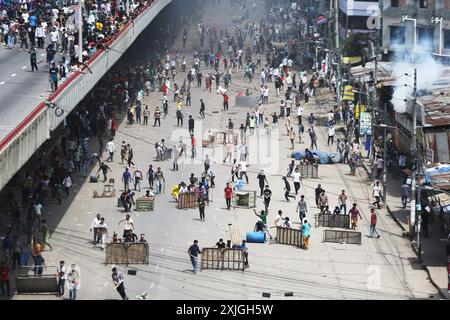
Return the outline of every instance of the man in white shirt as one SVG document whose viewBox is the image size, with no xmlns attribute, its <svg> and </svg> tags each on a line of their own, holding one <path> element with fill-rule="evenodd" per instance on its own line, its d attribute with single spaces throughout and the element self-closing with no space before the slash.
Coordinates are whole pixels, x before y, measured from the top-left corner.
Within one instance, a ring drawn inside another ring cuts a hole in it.
<svg viewBox="0 0 450 320">
<path fill-rule="evenodd" d="M 333 110 L 330 110 L 328 114 L 327 115 L 329 125 L 332 125 L 334 120 L 334 115 Z"/>
<path fill-rule="evenodd" d="M 299 188 L 300 190 L 301 182 L 301 175 L 298 169 L 299 168 L 295 168 L 294 174 L 293 172 L 292 175 L 291 175 L 293 179 L 296 196 L 298 193 Z"/>
<path fill-rule="evenodd" d="M 379 209 L 381 208 L 380 205 L 381 195 L 380 197 L 381 189 L 379 185 L 379 181 L 377 181 L 374 186 L 373 189 L 373 195 L 376 200 L 377 201 L 373 202 L 373 205 L 377 205 L 378 210 Z"/>
<path fill-rule="evenodd" d="M 106 146 L 106 150 L 108 151 L 109 155 L 107 162 L 113 162 L 113 158 L 115 150 L 116 149 L 114 144 L 113 139 L 110 139 Z"/>
<path fill-rule="evenodd" d="M 328 140 L 327 145 L 330 145 L 330 141 L 331 141 L 331 145 L 333 145 L 334 141 L 335 130 L 334 126 L 331 125 L 328 129 Z"/>
<path fill-rule="evenodd" d="M 64 296 L 65 282 L 66 278 L 67 280 L 67 275 L 66 271 L 65 262 L 61 260 L 60 263 L 59 267 L 57 268 L 58 284 L 58 294 L 61 298 L 62 297 Z"/>
<path fill-rule="evenodd" d="M 242 177 L 245 176 L 247 185 L 249 182 L 247 172 L 247 163 L 244 161 L 240 161 L 239 164 L 239 176 L 242 181 Z"/>
<path fill-rule="evenodd" d="M 98 227 L 101 221 L 101 215 L 99 214 L 98 213 L 92 222 L 90 228 L 90 232 L 93 232 L 94 238 L 93 243 L 96 244 L 98 243 L 98 239 L 97 237 L 98 231 Z"/>
</svg>

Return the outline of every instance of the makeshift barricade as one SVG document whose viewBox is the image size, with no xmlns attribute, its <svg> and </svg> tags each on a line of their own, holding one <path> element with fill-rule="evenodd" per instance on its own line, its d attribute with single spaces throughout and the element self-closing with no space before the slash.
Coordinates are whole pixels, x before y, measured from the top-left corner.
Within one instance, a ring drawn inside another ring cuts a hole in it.
<svg viewBox="0 0 450 320">
<path fill-rule="evenodd" d="M 276 242 L 281 244 L 285 244 L 295 246 L 301 246 L 302 243 L 301 238 L 301 233 L 299 229 L 290 228 L 282 227 L 277 227 L 276 234 Z"/>
<path fill-rule="evenodd" d="M 244 263 L 245 261 L 244 254 L 242 249 L 235 249 L 227 248 L 223 249 L 219 248 L 203 248 L 201 256 L 200 269 L 203 270 L 209 269 L 222 270 L 235 270 L 244 271 L 245 267 Z"/>
<path fill-rule="evenodd" d="M 361 232 L 344 230 L 324 230 L 323 234 L 324 236 L 323 242 L 329 242 L 345 244 L 345 243 L 350 244 L 356 244 L 360 245 L 361 243 Z"/>
<path fill-rule="evenodd" d="M 233 199 L 234 207 L 239 208 L 255 208 L 256 206 L 256 191 L 240 190 L 242 191 L 236 191 L 234 196 Z"/>
<path fill-rule="evenodd" d="M 198 193 L 194 191 L 191 192 L 181 193 L 178 196 L 177 208 L 180 209 L 196 208 L 198 205 Z"/>
<path fill-rule="evenodd" d="M 136 211 L 141 211 L 145 212 L 154 211 L 154 207 L 155 197 L 144 197 L 136 200 L 135 212 Z"/>
<path fill-rule="evenodd" d="M 120 242 L 118 243 L 107 243 L 105 251 L 106 255 L 105 260 L 105 265 L 112 264 L 122 264 L 126 265 L 133 264 L 149 264 L 149 247 L 148 243 L 124 243 Z"/>
<path fill-rule="evenodd" d="M 29 293 L 58 293 L 57 280 L 57 270 L 56 266 L 47 266 L 45 270 L 47 272 L 36 275 L 29 273 L 34 271 L 34 266 L 19 266 L 19 274 L 16 278 L 16 288 L 18 294 Z M 39 267 L 43 269 L 44 272 L 44 267 Z"/>
<path fill-rule="evenodd" d="M 336 215 L 324 213 L 319 213 L 317 222 L 318 226 L 323 227 L 338 228 L 349 229 L 350 227 L 350 217 L 349 215 L 337 214 Z"/>
<path fill-rule="evenodd" d="M 300 174 L 301 174 L 302 179 L 318 179 L 318 169 L 319 165 L 317 164 L 312 164 L 308 163 L 306 164 L 301 164 L 297 165 L 297 169 L 298 169 Z"/>
</svg>

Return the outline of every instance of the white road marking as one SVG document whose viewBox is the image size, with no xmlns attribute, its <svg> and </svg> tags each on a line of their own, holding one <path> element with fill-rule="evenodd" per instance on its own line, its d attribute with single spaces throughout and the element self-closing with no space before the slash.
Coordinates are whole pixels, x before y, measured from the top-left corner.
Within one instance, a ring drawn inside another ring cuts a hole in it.
<svg viewBox="0 0 450 320">
<path fill-rule="evenodd" d="M 154 286 L 154 283 L 152 281 L 150 288 L 151 290 Z"/>
<path fill-rule="evenodd" d="M 4 82 L 0 82 L 0 85 L 2 85 L 6 83 L 7 82 L 2 81 Z"/>
<path fill-rule="evenodd" d="M 164 251 L 164 247 L 161 247 L 160 252 L 163 252 Z"/>
<path fill-rule="evenodd" d="M 28 67 L 24 66 L 23 65 L 22 69 L 26 69 Z"/>
<path fill-rule="evenodd" d="M 16 76 L 15 72 L 14 74 L 11 74 L 11 77 L 15 77 Z"/>
</svg>

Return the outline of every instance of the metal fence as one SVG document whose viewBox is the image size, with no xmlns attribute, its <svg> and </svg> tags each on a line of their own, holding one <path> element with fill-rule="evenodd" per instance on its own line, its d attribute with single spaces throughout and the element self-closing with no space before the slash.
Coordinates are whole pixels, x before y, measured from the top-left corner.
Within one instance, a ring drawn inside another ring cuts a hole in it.
<svg viewBox="0 0 450 320">
<path fill-rule="evenodd" d="M 256 206 L 256 191 L 240 190 L 242 191 L 236 191 L 235 196 L 234 194 L 233 201 L 234 207 L 241 208 L 255 208 Z"/>
<path fill-rule="evenodd" d="M 288 228 L 284 227 L 277 227 L 276 232 L 276 239 L 277 243 L 290 245 L 297 246 L 301 246 L 302 243 L 301 238 L 302 235 L 299 229 Z"/>
<path fill-rule="evenodd" d="M 220 270 L 235 270 L 244 271 L 245 267 L 244 262 L 245 262 L 243 250 L 241 249 L 235 249 L 227 248 L 223 249 L 215 248 L 203 248 L 201 256 L 201 261 L 200 266 L 201 270 L 211 269 Z"/>
<path fill-rule="evenodd" d="M 319 213 L 318 216 L 317 222 L 318 226 L 323 227 L 338 228 L 349 229 L 350 227 L 350 216 L 348 215 L 336 215 L 323 213 Z"/>
<path fill-rule="evenodd" d="M 319 165 L 317 164 L 311 164 L 307 163 L 309 164 L 301 164 L 297 165 L 297 169 L 298 169 L 303 179 L 318 179 L 318 169 Z"/>
<path fill-rule="evenodd" d="M 356 244 L 360 245 L 361 243 L 361 232 L 354 231 L 340 230 L 324 230 L 323 233 L 324 238 L 323 242 L 329 242 L 345 244 L 345 243 L 350 244 Z"/>
<path fill-rule="evenodd" d="M 151 197 L 147 198 L 140 198 L 136 200 L 136 204 L 135 211 L 137 211 L 141 212 L 141 211 L 145 212 L 154 211 L 154 207 L 155 197 Z"/>
<path fill-rule="evenodd" d="M 106 245 L 105 254 L 106 252 L 105 261 L 105 265 L 112 264 L 122 264 L 126 265 L 133 264 L 149 264 L 149 247 L 148 243 L 110 243 Z"/>
</svg>

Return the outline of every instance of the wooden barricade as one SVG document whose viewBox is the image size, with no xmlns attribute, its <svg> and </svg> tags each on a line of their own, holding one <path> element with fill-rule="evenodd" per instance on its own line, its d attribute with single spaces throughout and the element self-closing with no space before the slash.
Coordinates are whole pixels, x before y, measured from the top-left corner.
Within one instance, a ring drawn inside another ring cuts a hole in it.
<svg viewBox="0 0 450 320">
<path fill-rule="evenodd" d="M 324 236 L 323 242 L 328 242 L 338 243 L 345 244 L 343 243 L 351 244 L 356 244 L 360 245 L 361 243 L 361 232 L 344 230 L 324 230 L 323 234 Z"/>
<path fill-rule="evenodd" d="M 241 243 L 241 238 L 239 229 L 237 225 L 228 224 L 228 231 L 229 237 L 231 240 L 232 246 L 239 246 Z"/>
<path fill-rule="evenodd" d="M 256 197 L 257 199 L 256 191 L 240 190 L 242 191 L 236 191 L 233 200 L 234 207 L 239 208 L 255 208 L 256 206 Z"/>
<path fill-rule="evenodd" d="M 297 169 L 298 169 L 303 179 L 318 179 L 318 169 L 319 165 L 317 164 L 312 164 L 308 163 L 306 164 L 301 164 L 297 165 Z"/>
<path fill-rule="evenodd" d="M 291 245 L 300 247 L 302 242 L 300 238 L 301 237 L 301 233 L 299 229 L 288 228 L 284 227 L 277 227 L 277 232 L 276 239 L 277 243 Z"/>
<path fill-rule="evenodd" d="M 245 271 L 245 266 L 244 264 L 245 260 L 244 255 L 242 249 L 233 249 L 227 248 L 223 249 L 215 248 L 203 248 L 201 256 L 200 269 L 203 270 L 209 269 L 222 270 L 234 270 Z"/>
<path fill-rule="evenodd" d="M 181 193 L 178 195 L 178 199 L 177 208 L 180 209 L 196 208 L 198 205 L 198 193 L 194 191 L 191 192 Z"/>
<path fill-rule="evenodd" d="M 348 215 L 341 215 L 343 214 L 336 215 L 323 213 L 319 213 L 317 222 L 318 226 L 323 227 L 338 228 L 349 229 L 350 227 L 350 216 Z"/>
<path fill-rule="evenodd" d="M 105 260 L 105 265 L 112 264 L 123 264 L 127 265 L 132 264 L 149 264 L 149 247 L 148 243 L 108 243 L 105 250 L 106 255 Z"/>
<path fill-rule="evenodd" d="M 144 197 L 136 200 L 135 212 L 136 211 L 141 211 L 145 212 L 154 211 L 154 207 L 155 197 L 147 197 L 149 198 Z"/>
</svg>

